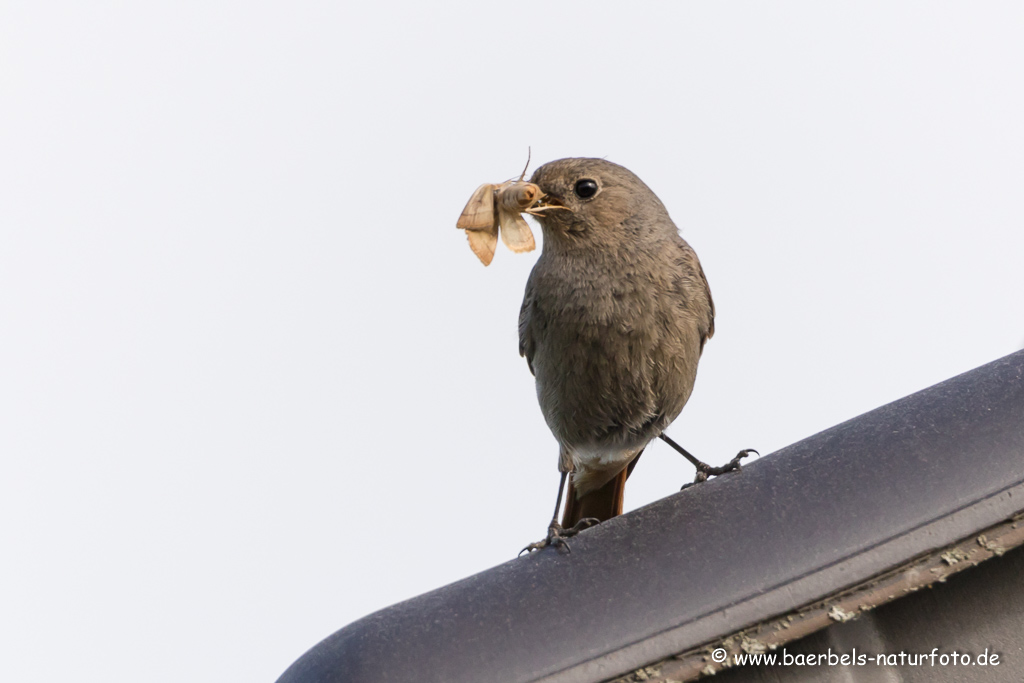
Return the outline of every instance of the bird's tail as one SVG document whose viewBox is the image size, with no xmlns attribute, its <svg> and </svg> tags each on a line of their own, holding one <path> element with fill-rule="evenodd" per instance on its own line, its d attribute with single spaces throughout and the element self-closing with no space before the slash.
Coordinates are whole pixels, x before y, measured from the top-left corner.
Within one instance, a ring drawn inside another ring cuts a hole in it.
<svg viewBox="0 0 1024 683">
<path fill-rule="evenodd" d="M 640 453 L 620 472 L 602 487 L 578 498 L 570 476 L 567 494 L 567 499 L 562 521 L 563 528 L 571 528 L 582 519 L 589 518 L 595 518 L 602 522 L 622 514 L 624 499 L 625 483 L 640 457 Z"/>
</svg>

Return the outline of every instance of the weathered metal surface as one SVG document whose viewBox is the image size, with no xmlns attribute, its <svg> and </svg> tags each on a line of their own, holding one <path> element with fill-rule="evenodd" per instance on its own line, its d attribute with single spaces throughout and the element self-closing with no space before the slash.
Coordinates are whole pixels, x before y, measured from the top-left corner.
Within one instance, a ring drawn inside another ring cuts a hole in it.
<svg viewBox="0 0 1024 683">
<path fill-rule="evenodd" d="M 405 681 L 456 683 L 460 681 L 598 681 L 610 679 L 816 602 L 1005 520 L 1024 509 L 1024 352 L 1019 352 L 843 423 L 756 461 L 739 472 L 707 482 L 595 527 L 574 539 L 570 555 L 547 551 L 520 558 L 376 613 L 347 626 L 314 647 L 283 674 L 278 683 Z"/>
<path fill-rule="evenodd" d="M 1024 545 L 1024 512 L 949 546 L 933 551 L 861 584 L 841 591 L 817 602 L 716 640 L 700 648 L 674 655 L 617 678 L 609 683 L 682 683 L 740 666 L 749 675 L 754 675 L 746 655 L 777 651 L 779 647 L 840 623 L 858 619 L 868 612 L 921 589 L 944 583 L 954 575 Z M 962 652 L 968 643 L 962 632 L 954 631 L 950 636 L 934 643 L 949 646 L 951 639 Z M 1018 670 L 1024 663 L 1024 656 L 1010 658 L 1002 651 L 1004 666 Z M 1020 601 L 1024 602 L 1024 571 L 1016 579 Z M 857 668 L 838 675 L 847 677 L 838 680 L 859 680 Z M 1018 640 L 1024 645 L 1024 613 L 1022 613 Z M 928 621 L 932 614 L 917 613 L 914 622 Z M 871 655 L 900 653 L 898 648 L 887 652 L 873 651 Z M 978 676 L 985 676 L 989 670 L 978 668 Z M 780 667 L 763 666 L 761 671 Z M 789 680 L 784 677 L 770 680 Z"/>
<path fill-rule="evenodd" d="M 776 665 L 737 666 L 702 680 L 714 683 L 969 683 L 1020 683 L 1024 664 L 1024 548 L 1019 547 L 1002 556 L 996 556 L 929 589 L 913 592 L 845 623 L 836 623 L 807 637 L 777 648 L 772 654 L 790 654 L 790 665 Z M 829 653 L 857 655 L 858 665 L 837 666 L 819 662 L 809 666 L 805 657 Z"/>
</svg>

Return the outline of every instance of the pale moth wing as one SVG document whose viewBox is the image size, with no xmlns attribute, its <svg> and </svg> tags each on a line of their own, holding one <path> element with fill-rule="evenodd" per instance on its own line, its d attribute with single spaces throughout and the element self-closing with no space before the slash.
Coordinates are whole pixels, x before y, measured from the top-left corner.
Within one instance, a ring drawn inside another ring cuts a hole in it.
<svg viewBox="0 0 1024 683">
<path fill-rule="evenodd" d="M 495 213 L 495 203 L 494 196 L 497 185 L 486 183 L 477 188 L 467 203 L 457 222 L 457 228 L 469 230 L 490 230 L 496 226 Z"/>
<path fill-rule="evenodd" d="M 535 249 L 535 241 L 531 229 L 519 212 L 515 210 L 511 210 L 502 204 L 498 209 L 501 236 L 502 240 L 509 249 L 515 253 L 529 252 Z"/>
<path fill-rule="evenodd" d="M 467 238 L 471 249 L 485 266 L 489 265 L 493 258 L 497 244 L 498 234 L 498 227 L 493 225 L 490 229 L 479 230 L 471 229 L 466 230 Z"/>
</svg>

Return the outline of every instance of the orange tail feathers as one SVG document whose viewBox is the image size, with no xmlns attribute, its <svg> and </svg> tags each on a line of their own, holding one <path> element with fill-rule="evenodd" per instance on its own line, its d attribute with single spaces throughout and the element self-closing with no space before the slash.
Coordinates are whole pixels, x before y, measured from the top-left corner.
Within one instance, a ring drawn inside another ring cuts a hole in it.
<svg viewBox="0 0 1024 683">
<path fill-rule="evenodd" d="M 622 514 L 624 499 L 625 483 L 640 457 L 639 453 L 627 467 L 601 488 L 578 499 L 570 477 L 569 480 L 566 505 L 561 524 L 567 529 L 572 527 L 581 520 L 587 518 L 595 518 L 602 522 Z"/>
</svg>

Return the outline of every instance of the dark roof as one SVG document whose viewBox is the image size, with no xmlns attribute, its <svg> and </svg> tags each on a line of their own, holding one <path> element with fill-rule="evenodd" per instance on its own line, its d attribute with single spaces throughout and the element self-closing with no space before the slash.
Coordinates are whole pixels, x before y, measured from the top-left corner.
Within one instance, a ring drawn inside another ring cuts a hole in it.
<svg viewBox="0 0 1024 683">
<path fill-rule="evenodd" d="M 405 681 L 456 683 L 462 681 L 601 681 L 702 645 L 809 604 L 997 524 L 1024 510 L 1024 355 L 1021 351 L 841 424 L 749 464 L 739 473 L 725 475 L 604 523 L 573 538 L 571 555 L 548 550 L 519 558 L 466 579 L 380 611 L 343 628 L 310 650 L 282 675 L 278 683 Z"/>
</svg>

